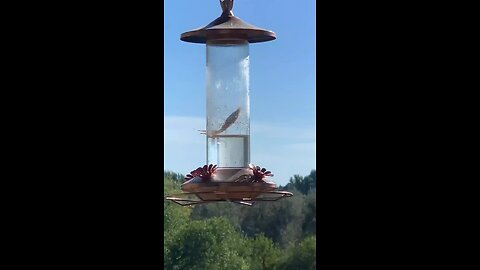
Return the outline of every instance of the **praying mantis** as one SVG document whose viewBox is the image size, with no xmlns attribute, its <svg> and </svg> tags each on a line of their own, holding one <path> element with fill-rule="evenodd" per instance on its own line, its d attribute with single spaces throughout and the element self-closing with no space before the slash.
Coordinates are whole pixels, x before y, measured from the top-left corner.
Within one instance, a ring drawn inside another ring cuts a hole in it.
<svg viewBox="0 0 480 270">
<path fill-rule="evenodd" d="M 209 131 L 208 134 L 206 130 L 199 130 L 201 133 L 209 136 L 210 137 L 214 137 L 223 132 L 227 130 L 232 124 L 236 122 L 240 114 L 241 110 L 240 106 L 237 110 L 236 110 L 231 114 L 230 114 L 222 125 L 220 129 L 218 130 Z"/>
</svg>

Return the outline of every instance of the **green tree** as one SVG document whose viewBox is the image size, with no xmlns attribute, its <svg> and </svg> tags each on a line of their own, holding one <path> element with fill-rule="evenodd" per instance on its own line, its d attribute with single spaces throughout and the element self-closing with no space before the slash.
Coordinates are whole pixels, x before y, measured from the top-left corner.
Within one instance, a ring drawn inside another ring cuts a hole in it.
<svg viewBox="0 0 480 270">
<path fill-rule="evenodd" d="M 288 184 L 284 187 L 289 190 L 296 189 L 305 195 L 309 193 L 309 191 L 316 188 L 316 170 L 312 170 L 310 174 L 308 176 L 304 177 L 299 175 L 295 175 L 289 180 L 289 184 Z"/>
<path fill-rule="evenodd" d="M 288 250 L 288 254 L 285 260 L 282 265 L 279 269 L 286 270 L 295 270 L 299 269 L 306 270 L 312 270 L 316 269 L 316 236 L 311 236 L 306 238 L 301 242 Z"/>
<path fill-rule="evenodd" d="M 279 260 L 281 257 L 281 250 L 276 246 L 272 240 L 266 237 L 262 233 L 251 240 L 250 244 L 251 246 L 250 263 L 251 269 L 256 270 L 273 270 L 278 268 Z"/>
<path fill-rule="evenodd" d="M 305 221 L 303 225 L 303 236 L 308 236 L 314 234 L 316 234 L 316 188 L 312 189 L 311 189 L 305 199 L 305 205 L 304 209 L 305 213 Z"/>
<path fill-rule="evenodd" d="M 252 207 L 248 207 L 226 202 L 187 207 L 183 207 L 169 201 L 164 201 L 164 269 L 174 270 L 189 269 L 236 269 L 315 269 L 316 265 L 315 243 L 316 237 L 316 173 L 314 169 L 308 176 L 302 177 L 297 175 L 292 178 L 286 188 L 295 194 L 292 198 L 284 199 L 274 202 L 258 203 Z M 164 195 L 170 195 L 181 192 L 180 186 L 184 179 L 183 175 L 170 172 L 164 172 Z"/>
<path fill-rule="evenodd" d="M 213 218 L 211 219 L 192 221 L 177 233 L 174 241 L 170 245 L 168 257 L 163 259 L 167 262 L 164 264 L 165 269 L 178 270 L 213 269 L 211 270 L 231 269 L 233 270 L 250 269 L 246 255 L 248 254 L 246 248 L 246 239 L 243 238 L 225 218 Z"/>
<path fill-rule="evenodd" d="M 164 258 L 170 258 L 170 248 L 173 242 L 175 241 L 176 235 L 182 228 L 188 225 L 190 221 L 189 216 L 190 218 L 191 208 L 181 207 L 171 202 L 164 201 Z M 164 177 L 164 195 L 180 192 L 180 188 L 178 184 L 172 178 Z M 164 260 L 164 262 L 164 268 L 166 265 Z"/>
<path fill-rule="evenodd" d="M 220 202 L 209 204 L 199 205 L 194 208 L 192 212 L 192 219 L 197 220 L 214 217 L 224 217 L 232 223 L 236 229 L 241 230 L 241 223 L 245 216 L 247 211 L 252 210 L 245 206 L 230 202 Z"/>
</svg>

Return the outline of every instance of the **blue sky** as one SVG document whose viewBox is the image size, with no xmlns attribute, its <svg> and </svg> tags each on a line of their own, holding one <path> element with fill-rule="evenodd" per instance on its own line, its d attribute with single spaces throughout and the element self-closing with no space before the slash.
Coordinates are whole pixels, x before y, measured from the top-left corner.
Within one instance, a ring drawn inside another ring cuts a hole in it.
<svg viewBox="0 0 480 270">
<path fill-rule="evenodd" d="M 315 1 L 298 1 L 236 0 L 234 4 L 233 13 L 246 22 L 273 31 L 277 34 L 277 39 L 269 42 L 250 44 L 250 105 L 251 127 L 251 162 L 270 170 L 276 175 L 272 178 L 277 184 L 285 185 L 293 174 L 308 175 L 316 166 L 316 46 Z M 206 47 L 202 44 L 187 43 L 180 41 L 180 33 L 204 26 L 222 14 L 218 0 L 187 1 L 167 0 L 164 3 L 164 131 L 164 169 L 185 174 L 206 163 L 206 151 L 205 136 L 198 133 L 197 129 L 205 129 L 205 84 Z"/>
</svg>

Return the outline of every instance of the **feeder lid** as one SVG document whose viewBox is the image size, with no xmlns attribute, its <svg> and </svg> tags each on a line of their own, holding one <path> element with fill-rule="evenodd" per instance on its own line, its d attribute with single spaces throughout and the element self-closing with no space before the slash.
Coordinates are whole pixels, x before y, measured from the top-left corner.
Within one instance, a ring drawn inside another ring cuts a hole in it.
<svg viewBox="0 0 480 270">
<path fill-rule="evenodd" d="M 186 42 L 199 43 L 205 43 L 210 40 L 246 40 L 250 43 L 264 42 L 276 39 L 276 34 L 271 31 L 259 28 L 253 25 L 247 23 L 237 17 L 234 16 L 232 12 L 233 4 L 233 0 L 219 0 L 223 11 L 220 17 L 219 17 L 206 26 L 205 27 L 189 31 L 181 34 L 181 40 Z"/>
</svg>

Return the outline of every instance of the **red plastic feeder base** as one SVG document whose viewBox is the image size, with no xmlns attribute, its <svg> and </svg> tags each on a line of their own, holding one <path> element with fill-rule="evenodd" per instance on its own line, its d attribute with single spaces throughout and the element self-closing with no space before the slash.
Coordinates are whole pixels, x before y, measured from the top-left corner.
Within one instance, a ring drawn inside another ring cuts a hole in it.
<svg viewBox="0 0 480 270">
<path fill-rule="evenodd" d="M 252 183 L 244 182 L 209 182 L 187 181 L 182 186 L 183 193 L 173 195 L 165 198 L 183 206 L 214 202 L 220 202 L 224 201 L 238 203 L 244 205 L 252 206 L 256 201 L 276 201 L 282 198 L 294 196 L 292 193 L 284 191 L 278 191 L 275 183 L 271 182 L 256 182 Z"/>
</svg>

